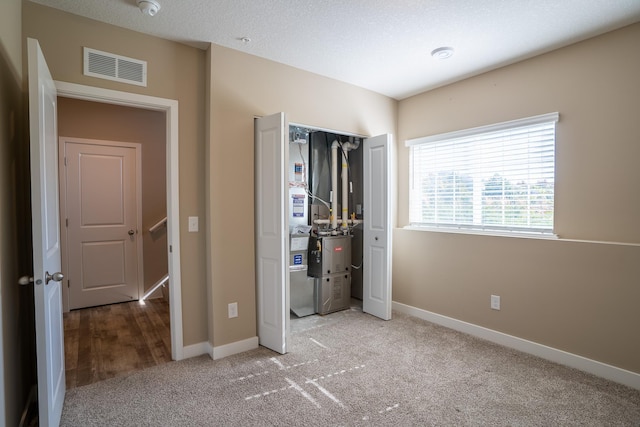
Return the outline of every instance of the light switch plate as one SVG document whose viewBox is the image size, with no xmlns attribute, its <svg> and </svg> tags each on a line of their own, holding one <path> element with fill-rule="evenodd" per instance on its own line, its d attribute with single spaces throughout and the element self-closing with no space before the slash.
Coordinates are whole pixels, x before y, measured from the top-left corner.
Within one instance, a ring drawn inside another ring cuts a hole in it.
<svg viewBox="0 0 640 427">
<path fill-rule="evenodd" d="M 198 217 L 196 216 L 191 216 L 189 217 L 188 218 L 188 231 L 191 232 L 198 232 L 199 226 L 198 221 Z"/>
<path fill-rule="evenodd" d="M 500 310 L 500 296 L 495 295 L 491 295 L 491 304 L 490 302 L 491 309 L 496 310 Z"/>
<path fill-rule="evenodd" d="M 232 303 L 228 304 L 228 318 L 234 318 L 238 317 L 238 306 L 237 302 Z"/>
</svg>

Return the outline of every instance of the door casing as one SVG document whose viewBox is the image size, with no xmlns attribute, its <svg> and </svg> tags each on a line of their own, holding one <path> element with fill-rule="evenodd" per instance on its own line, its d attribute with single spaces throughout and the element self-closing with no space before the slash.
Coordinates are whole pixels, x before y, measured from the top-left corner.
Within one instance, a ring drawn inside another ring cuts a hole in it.
<svg viewBox="0 0 640 427">
<path fill-rule="evenodd" d="M 169 99 L 118 91 L 65 82 L 55 81 L 58 96 L 103 103 L 126 106 L 164 112 L 166 116 L 166 142 L 167 204 L 167 240 L 168 252 L 170 313 L 171 335 L 171 351 L 173 360 L 182 360 L 184 356 L 181 281 L 180 252 L 179 177 L 179 162 L 178 101 Z"/>
</svg>

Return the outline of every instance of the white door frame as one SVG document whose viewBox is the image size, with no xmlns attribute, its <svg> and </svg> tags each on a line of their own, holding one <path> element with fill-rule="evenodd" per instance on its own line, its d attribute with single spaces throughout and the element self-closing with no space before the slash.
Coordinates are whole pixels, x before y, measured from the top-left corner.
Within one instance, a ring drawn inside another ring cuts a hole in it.
<svg viewBox="0 0 640 427">
<path fill-rule="evenodd" d="M 174 100 L 106 89 L 65 82 L 55 81 L 58 96 L 90 101 L 165 112 L 166 116 L 166 156 L 167 190 L 167 226 L 169 282 L 171 345 L 172 360 L 182 360 L 184 355 L 181 291 L 180 254 L 179 203 L 179 166 L 178 101 Z"/>
<path fill-rule="evenodd" d="M 140 232 L 136 239 L 136 246 L 137 268 L 136 273 L 138 285 L 138 297 L 141 299 L 145 292 L 144 285 L 143 241 L 142 236 L 143 229 L 142 222 L 142 145 L 139 143 L 71 137 L 58 135 L 58 142 L 59 180 L 62 176 L 67 177 L 66 164 L 66 143 L 116 147 L 133 149 L 135 154 L 136 175 L 134 177 L 136 184 L 136 229 Z M 63 218 L 68 218 L 67 205 L 67 196 L 66 185 L 59 185 L 60 202 L 62 264 L 65 276 L 68 280 L 69 265 L 68 246 L 68 228 L 62 224 L 64 222 Z M 63 312 L 69 312 L 71 303 L 70 290 L 68 287 L 62 286 L 63 306 Z"/>
</svg>

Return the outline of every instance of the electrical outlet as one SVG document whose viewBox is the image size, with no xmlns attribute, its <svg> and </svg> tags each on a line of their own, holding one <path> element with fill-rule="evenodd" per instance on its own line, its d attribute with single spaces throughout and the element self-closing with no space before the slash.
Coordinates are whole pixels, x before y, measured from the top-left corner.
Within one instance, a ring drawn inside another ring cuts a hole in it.
<svg viewBox="0 0 640 427">
<path fill-rule="evenodd" d="M 500 296 L 495 295 L 491 295 L 491 300 L 490 305 L 491 309 L 496 310 L 500 310 Z"/>
<path fill-rule="evenodd" d="M 237 302 L 233 302 L 235 303 L 229 303 L 228 306 L 228 318 L 234 318 L 238 317 L 238 306 Z"/>
</svg>

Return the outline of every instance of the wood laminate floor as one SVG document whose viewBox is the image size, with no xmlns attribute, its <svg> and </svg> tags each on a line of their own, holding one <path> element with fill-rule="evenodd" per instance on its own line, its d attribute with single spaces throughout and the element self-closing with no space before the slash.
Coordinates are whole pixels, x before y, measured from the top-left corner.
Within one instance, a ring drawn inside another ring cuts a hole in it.
<svg viewBox="0 0 640 427">
<path fill-rule="evenodd" d="M 89 384 L 126 373 L 165 363 L 171 360 L 169 303 L 161 298 L 146 301 L 143 306 L 137 301 L 70 311 L 64 314 L 66 385 L 67 389 Z"/>
</svg>

